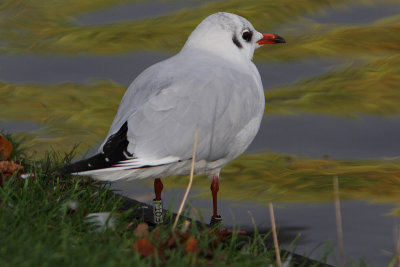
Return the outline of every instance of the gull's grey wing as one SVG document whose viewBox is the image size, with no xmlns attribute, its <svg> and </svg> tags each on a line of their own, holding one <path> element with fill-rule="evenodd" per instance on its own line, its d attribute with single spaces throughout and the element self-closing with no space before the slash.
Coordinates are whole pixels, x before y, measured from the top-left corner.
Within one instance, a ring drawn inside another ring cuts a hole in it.
<svg viewBox="0 0 400 267">
<path fill-rule="evenodd" d="M 156 90 L 152 87 L 152 93 L 147 92 L 147 100 L 140 102 L 140 89 L 125 96 L 118 114 L 121 112 L 118 123 L 123 124 L 125 119 L 128 121 L 128 129 L 127 138 L 129 142 L 128 149 L 140 161 L 143 166 L 152 162 L 176 161 L 190 159 L 196 126 L 199 126 L 199 134 L 196 158 L 211 161 L 226 157 L 230 150 L 230 145 L 234 142 L 237 135 L 253 118 L 262 114 L 264 107 L 264 100 L 259 81 L 255 77 L 235 69 L 228 65 L 221 65 L 217 60 L 212 69 L 208 67 L 214 63 L 212 58 L 204 58 L 190 62 L 185 61 L 179 62 L 179 57 L 173 65 L 180 69 L 170 70 L 162 64 L 154 69 L 150 69 L 148 74 L 154 79 L 150 83 L 156 84 Z M 134 111 L 127 116 L 126 113 L 122 114 L 122 110 L 128 110 L 136 104 Z M 138 166 L 136 159 L 136 163 L 132 166 Z M 179 72 L 179 78 L 175 74 Z"/>
<path fill-rule="evenodd" d="M 128 117 L 136 111 L 139 107 L 147 102 L 150 97 L 161 90 L 170 86 L 173 82 L 173 76 L 158 77 L 168 70 L 168 62 L 173 61 L 174 57 L 167 59 L 151 66 L 142 72 L 131 84 L 126 91 L 122 99 L 117 113 L 110 127 L 107 137 L 104 142 L 99 148 L 99 152 L 101 152 L 106 142 L 110 136 L 118 132 L 119 130 L 128 119 Z"/>
</svg>

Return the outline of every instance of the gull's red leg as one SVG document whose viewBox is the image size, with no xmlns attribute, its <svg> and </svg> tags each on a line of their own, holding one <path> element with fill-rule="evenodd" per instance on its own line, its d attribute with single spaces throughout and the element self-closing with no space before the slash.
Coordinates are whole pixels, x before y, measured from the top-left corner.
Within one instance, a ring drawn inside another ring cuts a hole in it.
<svg viewBox="0 0 400 267">
<path fill-rule="evenodd" d="M 161 193 L 163 189 L 163 184 L 160 178 L 156 178 L 154 181 L 155 198 L 155 200 L 159 201 L 160 199 L 161 201 Z"/>
<path fill-rule="evenodd" d="M 217 194 L 219 190 L 219 182 L 218 175 L 216 174 L 214 175 L 213 176 L 213 181 L 212 181 L 210 189 L 211 189 L 213 200 L 213 217 L 217 218 L 219 216 L 217 210 Z"/>
<path fill-rule="evenodd" d="M 153 219 L 155 224 L 158 224 L 163 223 L 163 210 L 161 197 L 161 193 L 163 189 L 163 185 L 160 178 L 156 178 L 154 181 L 155 198 L 153 201 Z"/>
<path fill-rule="evenodd" d="M 218 174 L 214 174 L 210 189 L 211 189 L 213 200 L 213 215 L 210 223 L 211 225 L 221 221 L 221 217 L 222 216 L 218 215 L 217 208 L 217 194 L 219 190 L 219 176 Z"/>
</svg>

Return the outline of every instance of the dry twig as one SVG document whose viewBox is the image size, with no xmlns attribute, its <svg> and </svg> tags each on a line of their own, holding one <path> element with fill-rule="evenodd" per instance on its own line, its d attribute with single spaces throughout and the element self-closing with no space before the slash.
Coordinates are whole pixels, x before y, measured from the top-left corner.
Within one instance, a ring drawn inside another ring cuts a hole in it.
<svg viewBox="0 0 400 267">
<path fill-rule="evenodd" d="M 271 223 L 273 238 L 273 240 L 275 252 L 277 264 L 278 267 L 282 267 L 281 257 L 280 256 L 280 251 L 277 236 L 276 226 L 274 212 L 272 203 L 269 203 L 269 210 Z"/>
<path fill-rule="evenodd" d="M 334 175 L 333 179 L 334 195 L 334 201 L 336 220 L 337 231 L 338 241 L 338 245 L 340 262 L 340 266 L 342 267 L 346 266 L 345 265 L 344 244 L 343 239 L 342 221 L 341 214 L 340 202 L 339 191 L 339 185 L 338 176 Z"/>
<path fill-rule="evenodd" d="M 192 185 L 194 173 L 194 168 L 196 151 L 198 138 L 198 127 L 196 127 L 194 139 L 193 150 L 191 165 L 190 175 L 189 179 L 189 183 L 186 189 L 184 196 L 182 200 L 176 217 L 174 222 L 172 230 L 175 231 L 178 221 L 183 209 L 185 203 L 189 192 Z"/>
</svg>

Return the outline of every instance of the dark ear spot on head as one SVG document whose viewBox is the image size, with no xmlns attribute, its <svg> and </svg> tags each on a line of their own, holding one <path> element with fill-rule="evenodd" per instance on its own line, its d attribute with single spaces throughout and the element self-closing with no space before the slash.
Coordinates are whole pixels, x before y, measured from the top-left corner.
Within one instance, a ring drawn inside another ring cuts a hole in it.
<svg viewBox="0 0 400 267">
<path fill-rule="evenodd" d="M 236 37 L 237 36 L 233 36 L 232 39 L 233 43 L 239 48 L 242 48 L 242 45 L 241 44 Z"/>
</svg>

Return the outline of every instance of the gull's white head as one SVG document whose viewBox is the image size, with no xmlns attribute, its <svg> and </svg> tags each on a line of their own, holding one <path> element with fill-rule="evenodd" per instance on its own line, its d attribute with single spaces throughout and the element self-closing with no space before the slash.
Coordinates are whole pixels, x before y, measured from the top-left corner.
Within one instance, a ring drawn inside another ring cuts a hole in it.
<svg viewBox="0 0 400 267">
<path fill-rule="evenodd" d="M 265 44 L 285 43 L 283 38 L 275 34 L 271 34 L 261 33 L 255 30 L 253 26 L 249 21 L 242 17 L 234 14 L 223 12 L 219 12 L 209 16 L 202 21 L 191 34 L 182 50 L 191 49 L 200 49 L 215 53 L 223 57 L 227 57 L 234 60 L 251 60 L 254 54 L 254 50 Z"/>
</svg>

